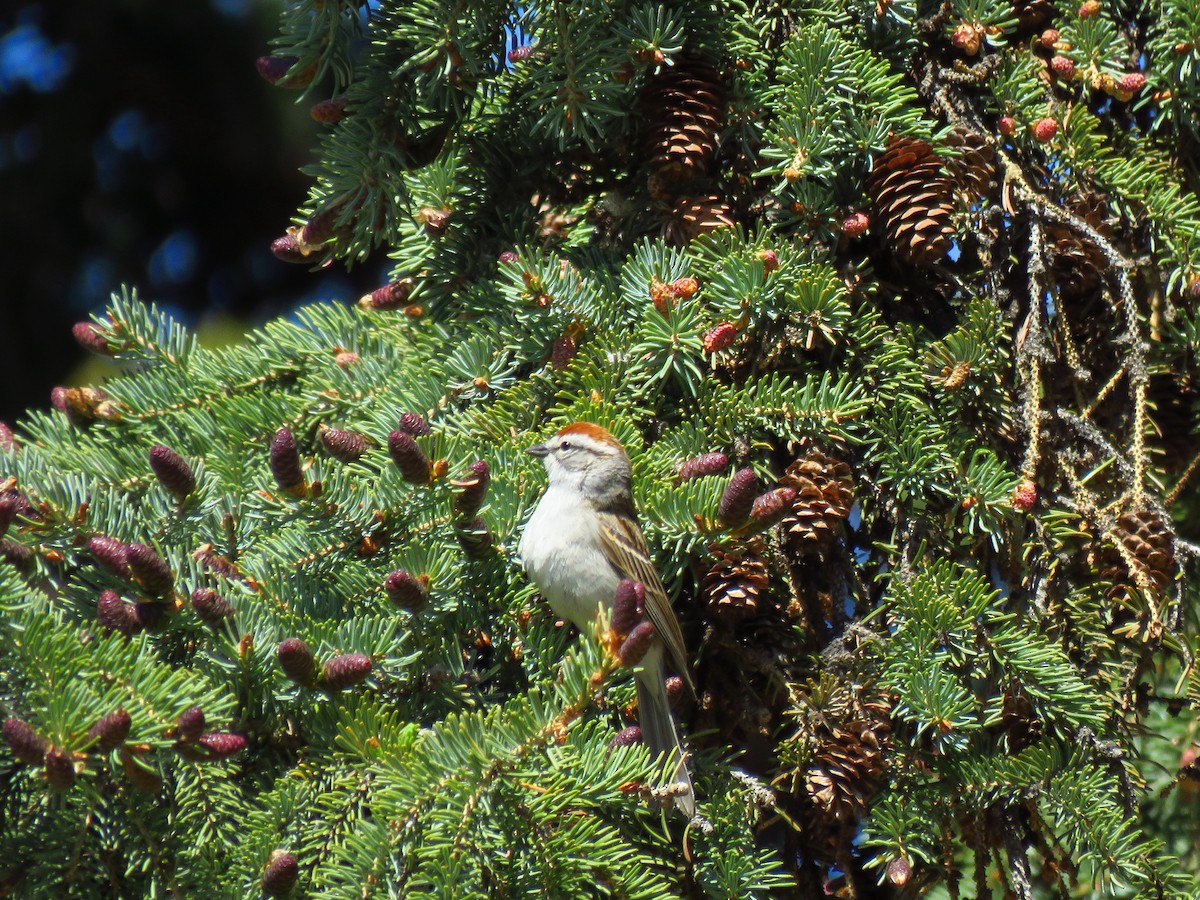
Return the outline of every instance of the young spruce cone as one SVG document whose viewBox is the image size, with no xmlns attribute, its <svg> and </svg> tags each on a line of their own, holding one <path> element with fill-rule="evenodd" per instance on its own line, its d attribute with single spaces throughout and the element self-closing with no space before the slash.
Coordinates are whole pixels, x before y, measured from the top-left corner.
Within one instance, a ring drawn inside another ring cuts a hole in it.
<svg viewBox="0 0 1200 900">
<path fill-rule="evenodd" d="M 622 666 L 631 667 L 640 663 L 649 649 L 657 634 L 657 630 L 652 622 L 648 620 L 644 620 L 635 625 L 621 644 L 616 656 Z"/>
<path fill-rule="evenodd" d="M 53 747 L 44 756 L 44 771 L 48 785 L 53 791 L 61 793 L 67 791 L 74 785 L 76 774 L 74 763 L 70 753 L 61 748 Z"/>
<path fill-rule="evenodd" d="M 394 429 L 389 435 L 388 448 L 390 456 L 405 480 L 414 484 L 426 484 L 430 479 L 432 468 L 428 458 L 409 432 Z"/>
<path fill-rule="evenodd" d="M 700 477 L 719 474 L 729 467 L 729 458 L 724 452 L 710 452 L 688 459 L 680 465 L 676 479 L 681 482 Z"/>
<path fill-rule="evenodd" d="M 368 451 L 368 440 L 361 435 L 354 432 L 329 427 L 322 424 L 318 429 L 318 437 L 325 449 L 330 455 L 343 462 L 352 462 L 358 460 Z"/>
<path fill-rule="evenodd" d="M 198 588 L 191 595 L 191 604 L 198 617 L 208 625 L 217 625 L 234 616 L 234 608 L 231 602 L 219 594 L 216 590 L 209 588 Z"/>
<path fill-rule="evenodd" d="M 423 608 L 428 602 L 428 593 L 422 581 L 407 571 L 402 569 L 391 572 L 387 577 L 384 584 L 385 591 L 391 601 L 398 606 L 411 612 L 416 612 Z"/>
<path fill-rule="evenodd" d="M 31 725 L 20 719 L 12 717 L 5 720 L 3 727 L 3 735 L 13 754 L 20 761 L 28 765 L 37 765 L 42 763 L 50 743 L 40 736 Z"/>
<path fill-rule="evenodd" d="M 645 589 L 643 584 L 629 579 L 622 579 L 619 583 L 614 596 L 610 628 L 615 634 L 622 638 L 630 634 L 645 614 Z"/>
<path fill-rule="evenodd" d="M 198 707 L 193 707 L 188 709 L 179 716 L 175 730 L 177 739 L 184 742 L 190 742 L 196 740 L 203 731 L 206 724 L 206 719 L 202 709 Z"/>
<path fill-rule="evenodd" d="M 368 656 L 358 653 L 348 653 L 333 658 L 327 661 L 322 668 L 321 677 L 321 685 L 330 690 L 342 690 L 364 681 L 369 676 L 372 666 L 372 661 Z"/>
<path fill-rule="evenodd" d="M 293 889 L 298 881 L 299 871 L 298 860 L 293 854 L 280 850 L 275 850 L 272 854 L 263 871 L 260 884 L 264 893 L 272 897 L 280 897 L 289 894 Z"/>
<path fill-rule="evenodd" d="M 160 484 L 178 500 L 182 500 L 194 491 L 196 487 L 195 476 L 190 466 L 180 455 L 170 448 L 160 444 L 153 446 L 149 452 L 149 464 Z"/>
<path fill-rule="evenodd" d="M 97 608 L 97 624 L 106 633 L 117 632 L 127 637 L 137 633 L 143 629 L 134 604 L 127 603 L 113 590 L 104 590 L 99 598 Z"/>
<path fill-rule="evenodd" d="M 723 493 L 718 508 L 718 516 L 721 522 L 728 526 L 736 526 L 745 521 L 751 513 L 759 488 L 758 479 L 751 468 L 743 468 L 732 476 Z"/>
<path fill-rule="evenodd" d="M 399 430 L 415 437 L 427 436 L 432 432 L 427 421 L 420 414 L 413 412 L 405 412 L 400 416 L 398 426 Z"/>
<path fill-rule="evenodd" d="M 454 495 L 453 506 L 454 512 L 459 519 L 469 519 L 475 517 L 485 500 L 490 481 L 489 467 L 485 460 L 478 460 L 470 465 L 468 474 L 461 479 L 450 483 L 460 490 Z"/>
<path fill-rule="evenodd" d="M 174 586 L 173 574 L 167 562 L 152 548 L 142 543 L 134 542 L 125 546 L 125 559 L 134 579 L 152 596 L 163 597 L 171 593 Z"/>
<path fill-rule="evenodd" d="M 246 746 L 247 742 L 244 736 L 229 732 L 209 732 L 200 735 L 197 740 L 197 745 L 206 752 L 209 760 L 224 760 L 242 751 Z"/>
<path fill-rule="evenodd" d="M 113 750 L 124 743 L 130 733 L 131 725 L 131 717 L 122 707 L 112 712 L 107 714 L 98 720 L 88 731 L 88 738 L 95 742 L 96 749 L 105 752 Z"/>
<path fill-rule="evenodd" d="M 298 684 L 309 686 L 314 683 L 316 674 L 316 666 L 314 656 L 308 645 L 299 638 L 293 637 L 284 640 L 277 646 L 277 658 L 282 670 L 287 677 Z"/>
<path fill-rule="evenodd" d="M 130 577 L 130 572 L 126 557 L 126 546 L 123 542 L 111 537 L 100 535 L 95 535 L 88 540 L 87 547 L 94 559 L 115 575 L 124 578 Z"/>
<path fill-rule="evenodd" d="M 304 496 L 307 487 L 302 471 L 298 448 L 294 436 L 288 428 L 280 428 L 274 435 L 270 444 L 269 464 L 272 475 L 277 485 L 286 492 L 294 496 Z"/>
</svg>

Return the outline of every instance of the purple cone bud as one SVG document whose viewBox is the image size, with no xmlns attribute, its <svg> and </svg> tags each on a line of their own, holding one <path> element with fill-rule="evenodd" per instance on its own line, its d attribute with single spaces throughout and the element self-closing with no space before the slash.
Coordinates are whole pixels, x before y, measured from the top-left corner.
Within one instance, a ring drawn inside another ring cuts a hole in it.
<svg viewBox="0 0 1200 900">
<path fill-rule="evenodd" d="M 677 716 L 685 713 L 691 707 L 693 696 L 685 681 L 679 675 L 673 675 L 666 678 L 665 687 L 670 707 Z"/>
<path fill-rule="evenodd" d="M 55 386 L 51 391 L 50 398 L 51 404 L 54 409 L 64 414 L 68 412 L 67 396 L 68 388 L 61 386 Z"/>
<path fill-rule="evenodd" d="M 304 252 L 296 235 L 289 233 L 276 238 L 271 244 L 271 251 L 274 256 L 281 261 L 294 264 L 303 264 L 308 262 L 308 257 Z"/>
<path fill-rule="evenodd" d="M 643 736 L 641 727 L 637 725 L 626 726 L 611 739 L 608 745 L 609 750 L 621 747 L 631 746 L 643 742 Z"/>
<path fill-rule="evenodd" d="M 22 572 L 28 572 L 34 567 L 34 552 L 30 547 L 11 539 L 5 538 L 0 541 L 0 558 Z"/>
<path fill-rule="evenodd" d="M 889 882 L 900 887 L 906 885 L 910 878 L 912 873 L 912 868 L 910 863 L 905 856 L 899 856 L 890 860 L 886 868 L 886 876 Z"/>
<path fill-rule="evenodd" d="M 482 517 L 476 517 L 468 522 L 457 524 L 455 528 L 455 536 L 465 556 L 469 559 L 479 561 L 490 557 L 494 542 L 490 530 Z"/>
<path fill-rule="evenodd" d="M 209 759 L 222 760 L 241 752 L 247 744 L 246 738 L 239 734 L 228 732 L 208 732 L 200 735 L 197 740 L 198 745 L 206 751 Z"/>
<path fill-rule="evenodd" d="M 431 466 L 429 459 L 417 444 L 411 434 L 396 429 L 389 434 L 388 445 L 389 454 L 405 480 L 414 484 L 425 484 L 430 480 Z"/>
<path fill-rule="evenodd" d="M 76 774 L 73 760 L 68 752 L 58 747 L 52 747 L 46 754 L 44 760 L 44 770 L 48 785 L 53 791 L 61 793 L 70 789 L 75 781 Z"/>
<path fill-rule="evenodd" d="M 297 859 L 293 854 L 276 849 L 272 854 L 263 871 L 260 884 L 264 893 L 272 897 L 284 896 L 291 892 L 298 880 L 299 868 Z"/>
<path fill-rule="evenodd" d="M 186 709 L 178 718 L 176 728 L 176 736 L 179 741 L 188 742 L 196 740 L 204 730 L 206 723 L 204 712 L 199 706 Z"/>
<path fill-rule="evenodd" d="M 685 481 L 704 476 L 719 474 L 729 467 L 729 458 L 724 452 L 710 452 L 689 459 L 681 464 L 677 476 L 679 481 Z"/>
<path fill-rule="evenodd" d="M 158 773 L 143 766 L 135 755 L 124 747 L 120 751 L 122 766 L 126 778 L 137 790 L 150 794 L 156 794 L 162 786 L 162 780 Z"/>
<path fill-rule="evenodd" d="M 113 355 L 113 351 L 108 341 L 100 331 L 97 326 L 90 322 L 79 322 L 73 326 L 72 333 L 78 344 L 85 349 L 100 355 L 109 356 Z"/>
<path fill-rule="evenodd" d="M 0 494 L 0 538 L 6 533 L 8 528 L 16 516 L 20 504 L 16 492 L 9 491 Z"/>
<path fill-rule="evenodd" d="M 397 309 L 406 305 L 415 285 L 414 279 L 405 278 L 384 285 L 363 296 L 358 302 L 360 308 L 379 310 L 383 311 Z"/>
<path fill-rule="evenodd" d="M 137 582 L 152 596 L 163 597 L 171 593 L 174 585 L 173 574 L 168 564 L 153 548 L 138 542 L 130 542 L 125 549 L 125 558 L 130 571 Z"/>
<path fill-rule="evenodd" d="M 490 482 L 489 466 L 485 460 L 476 460 L 469 468 L 469 474 L 462 479 L 452 482 L 459 490 L 454 497 L 453 508 L 457 518 L 474 518 L 484 503 Z"/>
<path fill-rule="evenodd" d="M 163 488 L 180 500 L 184 498 L 195 490 L 196 484 L 194 474 L 190 466 L 178 453 L 166 446 L 160 444 L 152 447 L 149 452 L 149 465 Z"/>
<path fill-rule="evenodd" d="M 107 633 L 115 631 L 129 637 L 141 630 L 142 626 L 137 619 L 136 611 L 133 605 L 125 602 L 113 590 L 105 590 L 101 595 L 98 601 L 97 612 L 97 624 Z"/>
<path fill-rule="evenodd" d="M 41 764 L 49 746 L 48 742 L 37 733 L 33 727 L 23 720 L 14 717 L 5 720 L 3 726 L 3 735 L 13 754 L 20 761 L 28 765 L 36 765 Z"/>
<path fill-rule="evenodd" d="M 628 667 L 634 666 L 642 660 L 657 636 L 657 631 L 653 623 L 647 619 L 636 624 L 622 643 L 616 656 L 621 665 Z"/>
<path fill-rule="evenodd" d="M 234 616 L 234 608 L 231 602 L 210 588 L 200 588 L 193 591 L 190 600 L 193 608 L 199 618 L 207 624 L 216 625 Z"/>
<path fill-rule="evenodd" d="M 613 632 L 622 637 L 627 636 L 645 615 L 645 589 L 643 584 L 629 579 L 623 579 L 619 583 L 614 596 L 610 627 Z"/>
<path fill-rule="evenodd" d="M 278 486 L 285 491 L 294 495 L 303 493 L 306 485 L 301 469 L 300 457 L 295 439 L 290 430 L 286 428 L 280 428 L 274 435 L 270 444 L 269 464 L 272 475 Z"/>
<path fill-rule="evenodd" d="M 293 681 L 302 685 L 310 685 L 315 681 L 316 669 L 313 653 L 307 644 L 299 638 L 293 637 L 284 640 L 277 646 L 277 658 L 281 668 L 286 676 Z"/>
<path fill-rule="evenodd" d="M 298 244 L 302 250 L 306 250 L 310 253 L 324 245 L 333 235 L 334 231 L 333 223 L 334 215 L 332 211 L 328 210 L 317 213 L 311 217 L 302 228 L 298 236 Z"/>
<path fill-rule="evenodd" d="M 150 601 L 140 601 L 133 604 L 133 617 L 140 630 L 157 631 L 164 623 L 166 611 L 166 605 L 160 602 Z"/>
<path fill-rule="evenodd" d="M 322 668 L 321 677 L 322 686 L 330 690 L 342 690 L 364 681 L 371 672 L 372 662 L 368 656 L 358 653 L 350 653 L 337 656 L 327 661 Z"/>
<path fill-rule="evenodd" d="M 727 485 L 721 498 L 718 509 L 718 516 L 725 525 L 732 526 L 740 524 L 748 518 L 753 508 L 754 501 L 758 493 L 758 480 L 752 469 L 744 468 L 734 474 Z"/>
<path fill-rule="evenodd" d="M 427 436 L 432 432 L 427 421 L 420 414 L 413 412 L 406 412 L 400 415 L 398 429 L 415 437 Z"/>
<path fill-rule="evenodd" d="M 97 749 L 105 752 L 110 751 L 122 745 L 128 737 L 131 727 L 131 717 L 122 707 L 99 719 L 88 731 L 88 738 L 94 742 Z"/>
<path fill-rule="evenodd" d="M 291 68 L 299 61 L 297 57 L 285 56 L 261 56 L 256 59 L 256 68 L 260 76 L 270 84 L 277 85 L 284 79 Z"/>
<path fill-rule="evenodd" d="M 323 446 L 330 455 L 343 462 L 352 462 L 359 459 L 366 453 L 368 446 L 366 438 L 357 433 L 321 425 L 318 430 L 318 436 Z"/>
<path fill-rule="evenodd" d="M 791 509 L 797 494 L 796 488 L 786 487 L 780 487 L 771 490 L 755 498 L 751 511 L 748 524 L 756 531 L 766 530 L 784 518 Z"/>
<path fill-rule="evenodd" d="M 398 606 L 413 612 L 417 612 L 425 606 L 428 600 L 428 593 L 421 581 L 406 570 L 395 570 L 387 576 L 384 586 L 389 599 Z"/>
<path fill-rule="evenodd" d="M 96 535 L 90 538 L 86 546 L 93 558 L 111 572 L 123 578 L 130 578 L 130 571 L 126 558 L 126 544 L 114 538 L 103 535 Z"/>
</svg>

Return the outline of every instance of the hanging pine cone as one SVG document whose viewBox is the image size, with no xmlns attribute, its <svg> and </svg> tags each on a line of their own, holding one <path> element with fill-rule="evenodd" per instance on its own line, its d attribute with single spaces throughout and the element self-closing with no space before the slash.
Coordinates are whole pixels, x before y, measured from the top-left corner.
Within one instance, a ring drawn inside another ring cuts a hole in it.
<svg viewBox="0 0 1200 900">
<path fill-rule="evenodd" d="M 877 231 L 885 235 L 897 257 L 911 265 L 921 267 L 931 265 L 944 257 L 952 245 L 954 204 L 951 179 L 942 171 L 942 162 L 927 142 L 916 138 L 891 137 L 885 150 L 876 161 L 865 186 L 873 204 L 873 217 Z"/>
<path fill-rule="evenodd" d="M 1164 592 L 1174 579 L 1176 572 L 1173 544 L 1173 531 L 1164 516 L 1153 510 L 1141 510 L 1124 514 L 1117 520 L 1112 533 L 1127 552 L 1128 558 L 1115 546 L 1106 547 L 1101 556 L 1101 577 L 1113 583 L 1108 596 L 1117 599 L 1144 584 L 1158 593 Z"/>
<path fill-rule="evenodd" d="M 1062 298 L 1072 300 L 1090 297 L 1101 288 L 1103 275 L 1108 267 L 1106 257 L 1095 243 L 1067 225 L 1048 220 L 1043 227 L 1051 252 L 1051 270 Z M 1113 231 L 1106 221 L 1107 199 L 1095 192 L 1085 192 L 1072 196 L 1066 203 L 1067 208 L 1082 219 L 1104 237 L 1110 237 Z"/>
<path fill-rule="evenodd" d="M 946 137 L 944 143 L 959 150 L 962 155 L 946 160 L 946 169 L 956 189 L 968 205 L 972 204 L 991 194 L 995 185 L 995 150 L 985 137 L 960 127 L 955 127 Z"/>
<path fill-rule="evenodd" d="M 715 561 L 703 578 L 701 584 L 701 595 L 706 598 L 707 612 L 711 617 L 731 626 L 754 617 L 758 614 L 762 595 L 769 583 L 767 563 L 761 557 L 762 544 L 756 540 L 739 547 L 711 545 L 709 549 Z"/>
<path fill-rule="evenodd" d="M 725 91 L 718 72 L 707 62 L 694 58 L 677 60 L 674 66 L 665 67 L 646 82 L 640 97 L 641 122 L 646 122 L 643 147 L 648 167 L 656 182 L 670 191 L 670 186 L 686 183 L 708 172 L 715 161 L 726 112 Z"/>
<path fill-rule="evenodd" d="M 797 493 L 790 513 L 784 518 L 782 526 L 792 547 L 799 553 L 820 551 L 829 545 L 836 533 L 837 526 L 848 517 L 854 499 L 850 468 L 848 464 L 815 451 L 791 463 L 779 483 L 795 489 Z"/>
<path fill-rule="evenodd" d="M 676 199 L 662 226 L 662 234 L 667 243 L 682 247 L 698 236 L 709 233 L 719 228 L 733 226 L 737 221 L 735 208 L 723 195 L 714 193 L 692 196 L 681 196 Z"/>
<path fill-rule="evenodd" d="M 868 802 L 882 784 L 885 767 L 884 751 L 889 743 L 891 731 L 890 717 L 891 706 L 885 696 L 865 697 L 857 690 L 852 694 L 836 693 L 808 724 L 814 726 L 811 734 L 815 747 L 803 779 L 805 791 L 818 818 L 840 824 L 855 822 L 865 812 Z"/>
</svg>

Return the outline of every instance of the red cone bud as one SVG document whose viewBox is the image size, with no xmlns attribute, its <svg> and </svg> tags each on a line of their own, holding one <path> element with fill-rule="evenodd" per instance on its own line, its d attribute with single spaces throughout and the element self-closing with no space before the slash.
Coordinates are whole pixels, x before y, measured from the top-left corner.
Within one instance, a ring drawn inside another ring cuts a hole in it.
<svg viewBox="0 0 1200 900">
<path fill-rule="evenodd" d="M 20 761 L 28 765 L 36 765 L 41 764 L 49 746 L 48 742 L 38 734 L 29 724 L 18 718 L 7 718 L 3 725 L 3 735 L 13 754 Z"/>
<path fill-rule="evenodd" d="M 73 760 L 68 752 L 58 747 L 53 747 L 46 754 L 44 760 L 44 770 L 48 785 L 55 792 L 64 792 L 70 789 L 75 782 L 76 774 Z"/>
<path fill-rule="evenodd" d="M 58 411 L 64 414 L 68 413 L 67 400 L 67 396 L 68 388 L 61 386 L 56 386 L 51 389 L 50 399 L 52 407 Z"/>
<path fill-rule="evenodd" d="M 379 287 L 359 300 L 359 306 L 365 309 L 384 310 L 391 310 L 399 308 L 405 305 L 415 285 L 414 279 L 405 278 Z"/>
<path fill-rule="evenodd" d="M 577 340 L 573 333 L 569 331 L 556 339 L 552 347 L 550 357 L 551 368 L 556 371 L 561 371 L 567 368 L 577 351 Z"/>
<path fill-rule="evenodd" d="M 209 588 L 200 588 L 193 591 L 190 600 L 193 609 L 201 620 L 210 625 L 216 625 L 234 616 L 234 607 L 230 601 L 218 594 L 216 590 Z"/>
<path fill-rule="evenodd" d="M 414 484 L 425 484 L 430 480 L 431 472 L 430 461 L 411 435 L 405 431 L 395 430 L 390 433 L 388 441 L 389 454 L 405 480 Z"/>
<path fill-rule="evenodd" d="M 271 441 L 269 455 L 269 465 L 274 480 L 281 489 L 293 495 L 301 495 L 305 492 L 306 484 L 302 473 L 299 454 L 296 442 L 290 430 L 285 427 L 277 430 Z"/>
<path fill-rule="evenodd" d="M 1050 59 L 1049 66 L 1056 76 L 1065 81 L 1070 81 L 1075 77 L 1076 65 L 1074 61 L 1068 57 L 1060 55 L 1056 55 Z"/>
<path fill-rule="evenodd" d="M 645 589 L 643 584 L 629 579 L 622 579 L 619 583 L 614 596 L 610 628 L 614 633 L 623 638 L 628 635 L 643 618 L 645 611 Z"/>
<path fill-rule="evenodd" d="M 124 578 L 130 577 L 130 571 L 126 559 L 126 544 L 114 538 L 102 535 L 95 535 L 87 542 L 87 548 L 93 558 L 112 573 Z"/>
<path fill-rule="evenodd" d="M 905 886 L 908 882 L 911 876 L 912 869 L 911 864 L 906 857 L 902 856 L 891 859 L 886 866 L 886 876 L 889 882 L 899 887 Z"/>
<path fill-rule="evenodd" d="M 506 55 L 509 62 L 515 63 L 524 61 L 530 58 L 534 51 L 534 45 L 522 45 L 513 48 L 508 51 Z"/>
<path fill-rule="evenodd" d="M 738 334 L 737 326 L 727 322 L 722 322 L 710 329 L 703 337 L 703 350 L 707 353 L 716 353 L 724 350 L 733 344 Z"/>
<path fill-rule="evenodd" d="M 1099 13 L 1101 9 L 1101 5 L 1099 0 L 1087 0 L 1079 7 L 1078 12 L 1079 17 L 1085 19 L 1093 17 Z"/>
<path fill-rule="evenodd" d="M 731 478 L 723 493 L 718 509 L 718 516 L 723 523 L 730 526 L 741 524 L 750 516 L 758 491 L 758 480 L 752 469 L 745 468 L 736 472 Z"/>
<path fill-rule="evenodd" d="M 368 446 L 366 438 L 357 433 L 321 425 L 318 430 L 318 436 L 323 446 L 330 455 L 343 462 L 352 462 L 359 459 L 367 452 Z"/>
<path fill-rule="evenodd" d="M 313 653 L 307 644 L 299 638 L 294 637 L 283 640 L 277 647 L 277 658 L 281 668 L 286 676 L 296 683 L 307 686 L 315 682 L 316 668 Z"/>
<path fill-rule="evenodd" d="M 330 690 L 342 690 L 364 681 L 369 676 L 372 666 L 372 661 L 368 656 L 358 653 L 348 653 L 333 658 L 327 661 L 322 668 L 321 675 L 321 685 Z"/>
<path fill-rule="evenodd" d="M 1014 492 L 1011 502 L 1013 507 L 1019 511 L 1026 512 L 1030 510 L 1036 503 L 1038 494 L 1037 483 L 1029 479 L 1025 479 L 1018 486 Z"/>
<path fill-rule="evenodd" d="M 289 71 L 299 62 L 298 58 L 289 56 L 261 56 L 256 61 L 256 68 L 261 77 L 269 83 L 280 87 L 297 89 L 305 87 L 311 82 L 315 72 L 315 66 L 310 66 L 295 74 L 288 76 Z"/>
<path fill-rule="evenodd" d="M 134 605 L 125 602 L 113 590 L 106 590 L 100 596 L 97 608 L 97 624 L 107 633 L 114 631 L 118 632 L 128 637 L 142 630 Z"/>
<path fill-rule="evenodd" d="M 308 258 L 302 249 L 297 235 L 289 233 L 274 240 L 271 245 L 271 251 L 276 258 L 283 262 L 295 264 L 303 264 L 308 262 Z"/>
<path fill-rule="evenodd" d="M 1058 128 L 1058 124 L 1056 120 L 1049 117 L 1041 119 L 1033 125 L 1033 133 L 1036 140 L 1043 143 L 1049 142 L 1056 135 Z"/>
<path fill-rule="evenodd" d="M 169 566 L 154 549 L 142 543 L 133 542 L 126 545 L 125 552 L 126 562 L 135 580 L 150 594 L 157 597 L 164 597 L 172 592 L 174 584 L 173 575 Z"/>
<path fill-rule="evenodd" d="M 197 740 L 197 744 L 206 751 L 209 759 L 216 760 L 222 760 L 241 752 L 247 744 L 246 738 L 242 735 L 228 732 L 208 732 L 200 735 Z"/>
<path fill-rule="evenodd" d="M 842 233 L 851 238 L 856 238 L 860 237 L 866 233 L 869 227 L 869 218 L 865 213 L 860 211 L 852 214 L 842 221 L 841 228 Z"/>
<path fill-rule="evenodd" d="M 88 738 L 95 742 L 96 749 L 106 752 L 110 751 L 123 744 L 129 735 L 131 727 L 131 717 L 124 709 L 120 708 L 100 718 L 88 731 Z"/>
<path fill-rule="evenodd" d="M 490 472 L 486 460 L 477 460 L 469 466 L 469 474 L 463 478 L 451 483 L 460 490 L 454 495 L 453 508 L 458 518 L 471 518 L 475 516 L 484 503 L 490 482 Z"/>
<path fill-rule="evenodd" d="M 149 453 L 149 464 L 160 484 L 180 501 L 196 489 L 195 476 L 190 466 L 178 453 L 166 446 L 160 444 L 152 447 Z"/>
<path fill-rule="evenodd" d="M 778 256 L 775 250 L 767 249 L 760 249 L 755 255 L 763 264 L 765 273 L 770 273 L 779 268 L 779 263 Z"/>
<path fill-rule="evenodd" d="M 123 771 L 126 777 L 135 788 L 145 793 L 156 794 L 162 786 L 162 780 L 156 771 L 146 768 L 128 748 L 123 747 L 120 753 Z"/>
<path fill-rule="evenodd" d="M 476 517 L 468 522 L 456 524 L 455 535 L 462 551 L 467 558 L 473 560 L 483 560 L 489 558 L 494 543 L 490 530 L 482 517 Z"/>
<path fill-rule="evenodd" d="M 1017 126 L 1015 119 L 1010 116 L 1002 116 L 998 121 L 997 126 L 999 131 L 1002 135 L 1009 136 L 1015 133 Z"/>
<path fill-rule="evenodd" d="M 178 717 L 176 728 L 176 736 L 178 740 L 188 742 L 196 740 L 204 730 L 206 722 L 205 716 L 201 707 L 190 707 Z"/>
<path fill-rule="evenodd" d="M 264 869 L 260 884 L 264 893 L 273 897 L 284 896 L 291 892 L 298 880 L 299 868 L 297 859 L 293 854 L 276 849 L 272 854 Z"/>
<path fill-rule="evenodd" d="M 724 452 L 710 452 L 687 460 L 680 465 L 677 477 L 680 482 L 700 477 L 718 474 L 728 468 L 730 460 Z"/>
<path fill-rule="evenodd" d="M 417 437 L 425 436 L 431 433 L 430 427 L 425 419 L 417 413 L 413 412 L 405 412 L 400 416 L 398 429 L 412 436 Z"/>
<path fill-rule="evenodd" d="M 85 349 L 100 355 L 109 356 L 113 355 L 113 350 L 107 340 L 96 325 L 90 322 L 79 322 L 73 326 L 72 333 L 78 344 Z"/>
<path fill-rule="evenodd" d="M 324 124 L 332 124 L 341 120 L 345 115 L 347 100 L 344 96 L 320 101 L 309 108 L 310 116 L 314 121 Z"/>
<path fill-rule="evenodd" d="M 418 611 L 424 607 L 428 600 L 428 592 L 420 580 L 407 571 L 402 569 L 391 572 L 387 577 L 384 584 L 385 591 L 391 601 L 398 606 L 413 612 Z"/>
<path fill-rule="evenodd" d="M 631 746 L 642 742 L 643 738 L 642 729 L 637 725 L 631 725 L 623 729 L 614 736 L 610 741 L 608 745 L 609 750 L 621 747 Z"/>
<path fill-rule="evenodd" d="M 13 432 L 7 423 L 0 421 L 0 452 L 11 453 L 17 451 L 18 445 Z"/>
<path fill-rule="evenodd" d="M 627 638 L 623 641 L 617 654 L 617 658 L 621 665 L 628 667 L 638 664 L 649 650 L 652 643 L 656 638 L 657 631 L 653 623 L 648 620 L 642 620 L 630 632 Z"/>
<path fill-rule="evenodd" d="M 1124 74 L 1118 82 L 1121 90 L 1129 93 L 1133 93 L 1141 89 L 1145 85 L 1146 81 L 1144 74 L 1137 72 Z"/>
<path fill-rule="evenodd" d="M 1059 32 L 1054 28 L 1044 30 L 1038 39 L 1044 49 L 1054 49 L 1054 45 L 1059 41 Z"/>
<path fill-rule="evenodd" d="M 137 624 L 139 630 L 156 631 L 163 625 L 165 617 L 166 607 L 163 603 L 151 601 L 139 601 L 132 605 L 134 620 Z"/>
</svg>

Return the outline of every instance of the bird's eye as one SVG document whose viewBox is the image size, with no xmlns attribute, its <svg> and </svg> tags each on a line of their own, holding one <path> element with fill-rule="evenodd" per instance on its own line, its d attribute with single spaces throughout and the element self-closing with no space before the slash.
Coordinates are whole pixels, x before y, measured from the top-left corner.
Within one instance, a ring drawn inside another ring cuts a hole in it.
<svg viewBox="0 0 1200 900">
<path fill-rule="evenodd" d="M 570 449 L 572 445 L 569 441 L 562 441 L 560 444 L 560 450 L 566 451 Z"/>
</svg>

